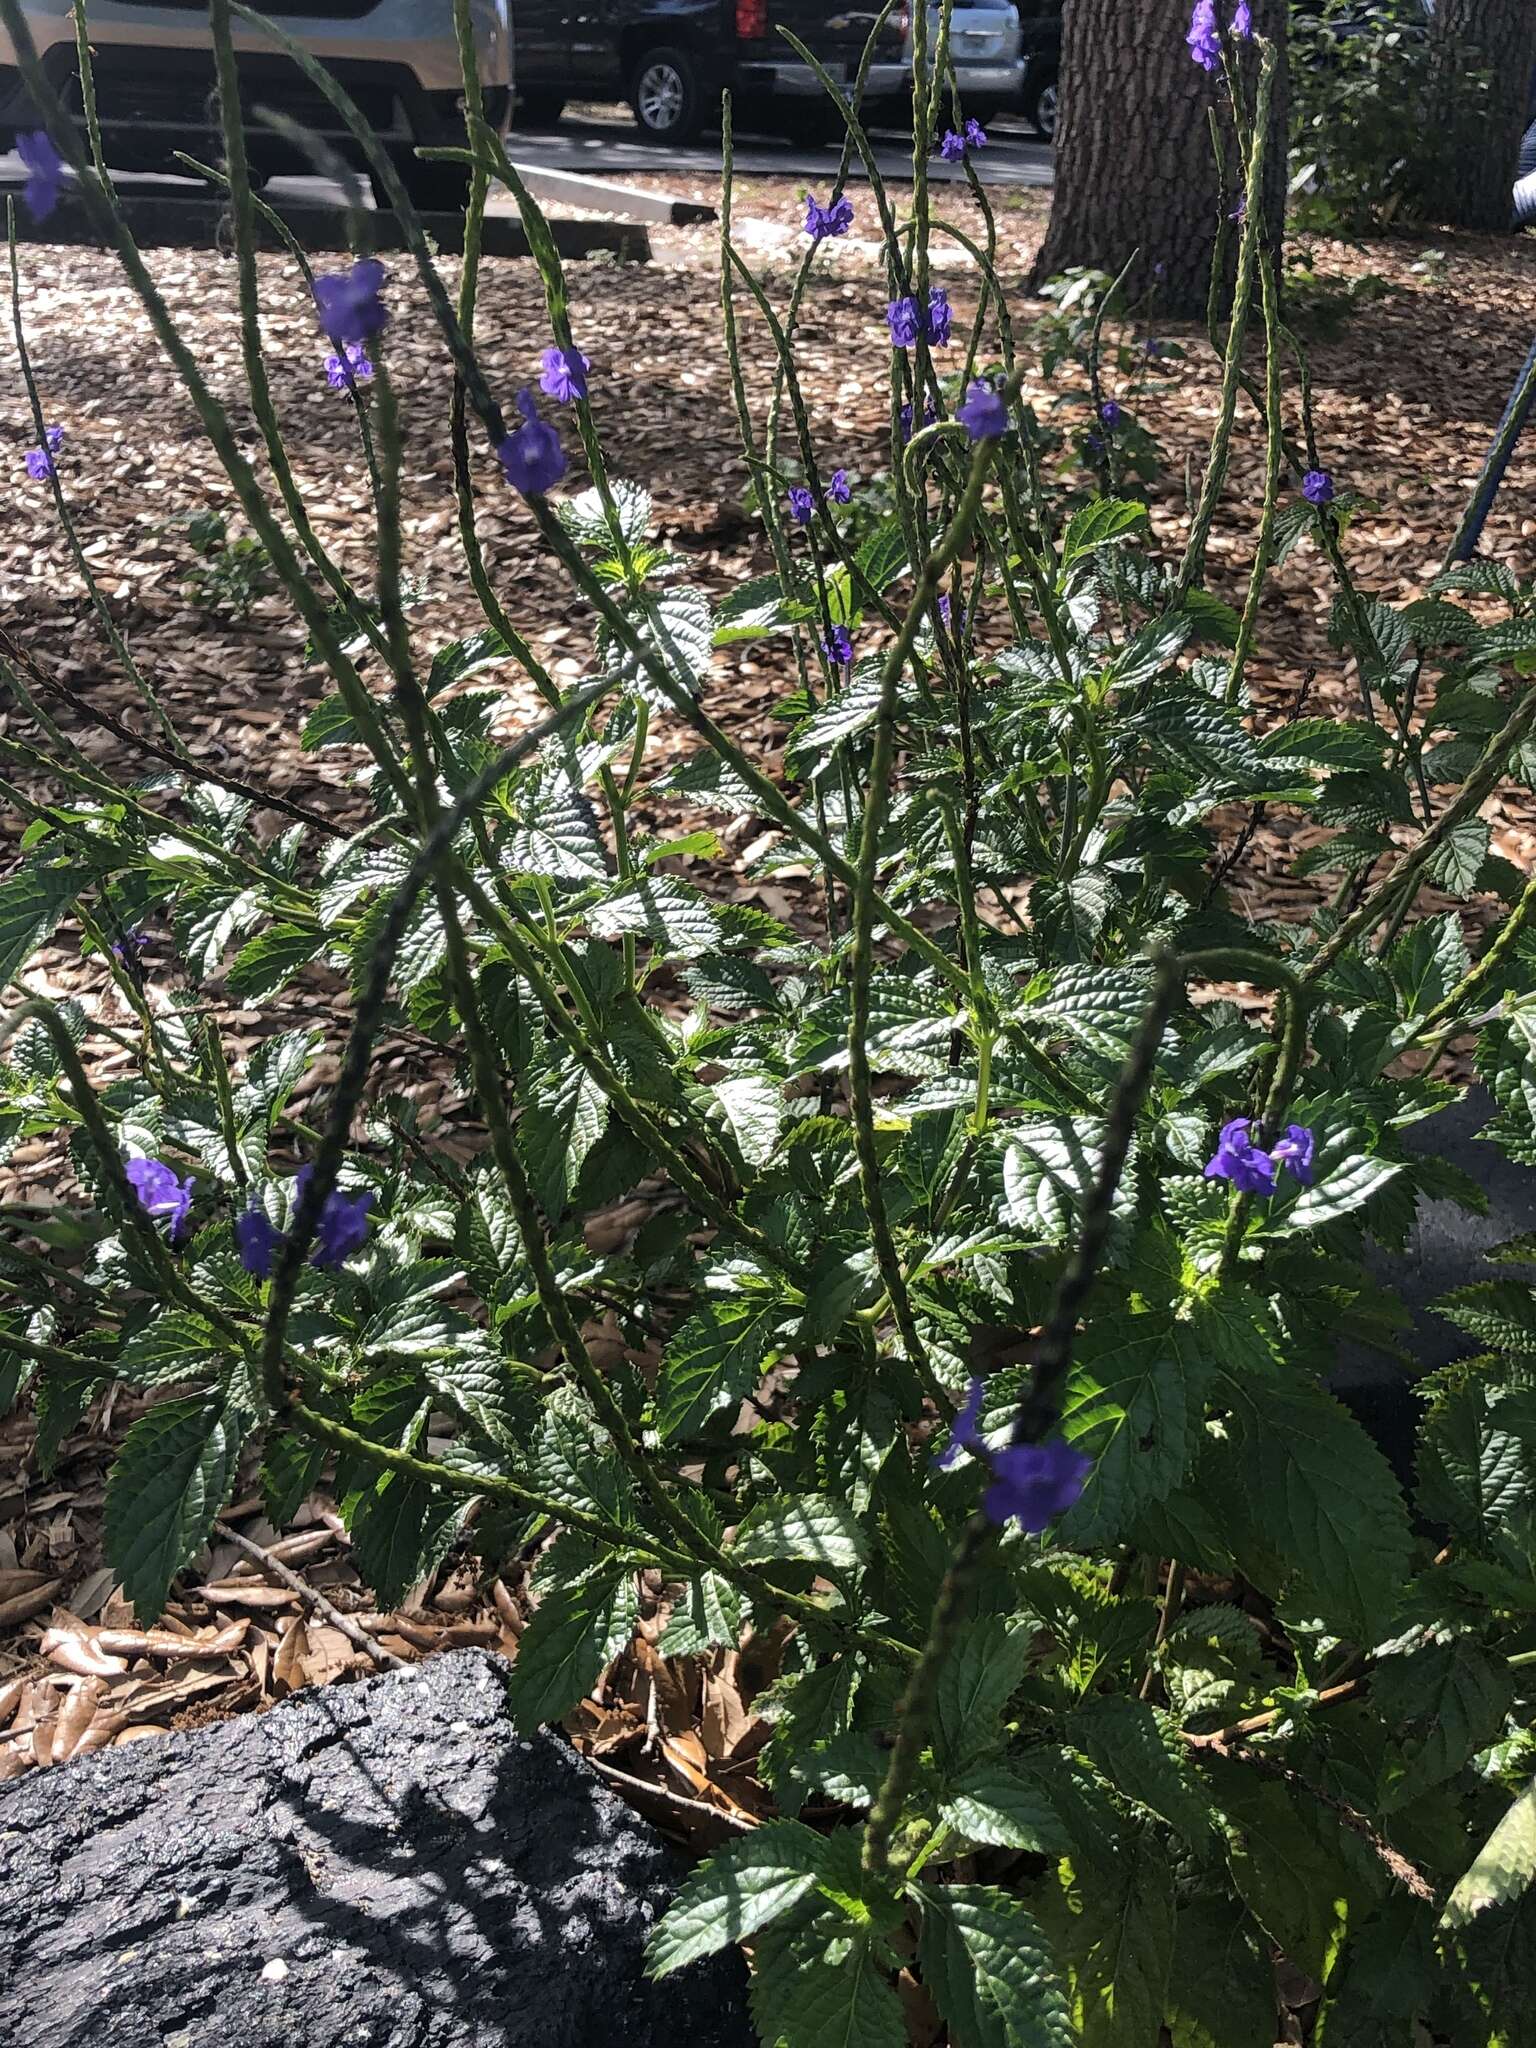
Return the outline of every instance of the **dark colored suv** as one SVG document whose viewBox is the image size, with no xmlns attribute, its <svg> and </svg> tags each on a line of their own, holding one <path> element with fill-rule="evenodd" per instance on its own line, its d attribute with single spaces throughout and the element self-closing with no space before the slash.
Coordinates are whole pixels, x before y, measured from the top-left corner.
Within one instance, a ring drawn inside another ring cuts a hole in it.
<svg viewBox="0 0 1536 2048">
<path fill-rule="evenodd" d="M 1049 142 L 1054 140 L 1057 125 L 1063 0 L 1019 0 L 1024 61 L 1023 109 L 1038 134 Z"/>
<path fill-rule="evenodd" d="M 730 87 L 739 125 L 821 125 L 836 118 L 814 73 L 776 32 L 781 24 L 797 33 L 839 84 L 851 84 L 879 8 L 860 0 L 829 15 L 823 0 L 513 0 L 518 125 L 535 126 L 556 120 L 568 99 L 629 100 L 643 137 L 674 142 L 691 137 L 718 106 L 721 90 Z M 902 54 L 908 15 L 903 7 L 889 17 L 867 79 L 865 103 L 895 106 L 910 89 Z"/>
</svg>

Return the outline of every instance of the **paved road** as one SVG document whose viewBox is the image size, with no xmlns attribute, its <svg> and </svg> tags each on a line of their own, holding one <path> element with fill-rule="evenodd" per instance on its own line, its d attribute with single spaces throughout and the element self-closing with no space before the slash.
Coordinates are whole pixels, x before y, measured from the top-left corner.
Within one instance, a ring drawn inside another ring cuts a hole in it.
<svg viewBox="0 0 1536 2048">
<path fill-rule="evenodd" d="M 665 149 L 641 141 L 628 112 L 584 109 L 545 132 L 519 132 L 511 138 L 510 152 L 517 163 L 622 181 L 625 174 L 664 174 L 670 171 L 711 179 L 720 173 L 719 138 L 704 137 L 695 145 Z M 1024 126 L 994 125 L 988 147 L 974 160 L 985 184 L 1006 187 L 1048 187 L 1052 181 L 1052 152 Z M 811 180 L 826 176 L 838 158 L 835 147 L 744 135 L 735 148 L 736 167 L 742 173 Z M 911 140 L 893 131 L 874 137 L 876 159 L 882 174 L 900 179 L 910 175 Z M 340 187 L 318 177 L 274 180 L 277 193 L 322 203 L 341 203 Z M 175 192 L 190 181 L 122 172 L 123 187 Z M 0 154 L 0 191 L 23 178 L 22 168 L 16 156 Z M 936 182 L 958 181 L 963 172 L 934 158 L 929 173 Z M 493 210 L 512 211 L 511 199 L 496 194 Z M 853 175 L 863 176 L 856 161 Z"/>
</svg>

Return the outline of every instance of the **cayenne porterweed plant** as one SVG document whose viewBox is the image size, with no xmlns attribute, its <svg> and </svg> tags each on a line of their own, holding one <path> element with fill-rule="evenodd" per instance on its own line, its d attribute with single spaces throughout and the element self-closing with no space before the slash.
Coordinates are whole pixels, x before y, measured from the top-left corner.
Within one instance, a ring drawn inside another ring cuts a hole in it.
<svg viewBox="0 0 1536 2048">
<path fill-rule="evenodd" d="M 777 1813 L 702 1866 L 654 1935 L 656 1972 L 750 1941 L 758 2031 L 769 2048 L 900 2048 L 906 2003 L 928 2003 L 955 2048 L 1271 2048 L 1278 1978 L 1311 1986 L 1322 2043 L 1523 2042 L 1536 1986 L 1536 1304 L 1518 1241 L 1444 1305 L 1479 1351 L 1425 1380 L 1413 1492 L 1327 1386 L 1341 1337 L 1396 1354 L 1406 1320 L 1367 1258 L 1405 1241 L 1421 1196 L 1482 1206 L 1481 1188 L 1405 1135 L 1459 1094 L 1442 1062 L 1471 1045 L 1510 1158 L 1536 1164 L 1536 886 L 1493 851 L 1484 807 L 1509 780 L 1536 783 L 1536 591 L 1490 563 L 1448 569 L 1425 599 L 1389 606 L 1352 579 L 1348 453 L 1319 447 L 1258 204 L 1276 59 L 1241 7 L 1195 9 L 1191 53 L 1221 74 L 1246 180 L 1232 311 L 1211 321 L 1221 400 L 1182 555 L 1160 549 L 1144 505 L 1112 487 L 1053 511 L 991 214 L 940 22 L 913 19 L 918 98 L 910 207 L 880 180 L 852 91 L 843 152 L 787 287 L 772 298 L 733 241 L 729 106 L 720 244 L 722 342 L 772 569 L 716 602 L 684 581 L 640 486 L 609 474 L 553 239 L 480 107 L 468 8 L 460 2 L 469 194 L 458 288 L 450 292 L 386 154 L 342 89 L 271 21 L 212 0 L 246 386 L 263 459 L 236 433 L 34 55 L 17 0 L 0 6 L 43 123 L 40 205 L 68 172 L 189 394 L 239 507 L 330 681 L 302 744 L 361 764 L 366 823 L 195 758 L 90 577 L 71 509 L 90 488 L 28 359 L 13 236 L 14 320 L 46 487 L 111 649 L 154 721 L 135 733 L 2 632 L 4 796 L 27 821 L 20 864 L 0 887 L 0 961 L 17 997 L 4 1026 L 0 1138 L 66 1137 L 74 1205 L 3 1218 L 2 1398 L 32 1401 L 43 1468 L 98 1394 L 120 1382 L 148 1400 L 122 1442 L 106 1496 L 106 1554 L 147 1619 L 255 1468 L 278 1527 L 324 1478 L 382 1606 L 460 1546 L 486 1565 L 530 1558 L 537 1603 L 507 1684 L 520 1727 L 561 1721 L 658 1612 L 662 1656 L 709 1664 L 754 1635 L 783 1647 L 756 1766 Z M 361 239 L 345 268 L 313 273 L 316 365 L 353 413 L 376 526 L 369 587 L 347 580 L 306 512 L 269 387 L 231 19 L 259 30 L 327 96 L 399 214 L 408 257 L 386 264 Z M 888 377 L 890 509 L 861 524 L 852 462 L 800 379 L 796 338 L 825 244 L 857 227 L 879 238 L 887 309 L 863 339 Z M 427 661 L 412 635 L 393 340 L 407 326 L 440 335 L 464 580 L 483 621 Z M 1360 699 L 1348 717 L 1259 714 L 1246 675 L 1271 567 L 1295 546 L 1317 548 L 1335 583 L 1331 631 Z M 556 679 L 507 610 L 477 536 L 481 505 L 515 490 L 591 623 L 590 672 Z M 475 348 L 481 223 L 492 184 L 518 204 L 545 295 L 521 382 L 495 389 Z M 643 821 L 660 797 L 751 822 L 754 876 L 792 864 L 815 881 L 814 933 L 740 901 L 718 840 L 696 833 L 687 881 Z M 326 1035 L 309 1021 L 230 1059 L 205 988 L 269 1012 L 312 962 L 344 969 L 353 990 L 337 1077 L 294 1111 Z M 767 641 L 793 668 L 781 773 L 769 774 L 703 701 L 714 649 Z M 375 1072 L 379 1036 L 403 1026 L 441 1047 L 485 1136 L 467 1165 L 440 1153 Z M 1239 881 L 1259 821 L 1305 816 L 1319 907 L 1290 923 L 1249 913 Z M 133 1021 L 122 1029 L 30 994 L 28 960 L 67 926 Z M 1221 490 L 1240 406 L 1260 417 L 1267 456 L 1259 502 L 1232 506 Z M 946 220 L 926 178 L 935 137 L 955 137 L 982 226 Z M 1252 537 L 1241 608 L 1205 588 L 1216 520 Z M 667 1189 L 640 1229 L 596 1251 L 583 1225 L 643 1184 Z M 542 708 L 508 745 L 482 674 L 515 664 Z M 104 719 L 145 771 L 120 777 L 76 737 Z M 754 415 L 741 364 L 749 335 L 772 352 L 772 392 Z M 654 1371 L 593 1353 L 606 1314 Z M 98 1083 L 89 1053 L 104 1030 L 134 1066 Z M 664 729 L 696 744 L 659 774 L 647 743 Z M 1095 387 L 1101 428 L 1120 431 L 1125 387 Z"/>
</svg>

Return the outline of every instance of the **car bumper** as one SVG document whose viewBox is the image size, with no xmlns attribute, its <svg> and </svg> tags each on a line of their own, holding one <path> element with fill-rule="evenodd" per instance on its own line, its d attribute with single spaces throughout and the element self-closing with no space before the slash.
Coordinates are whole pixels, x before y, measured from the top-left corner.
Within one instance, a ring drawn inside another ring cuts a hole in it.
<svg viewBox="0 0 1536 2048">
<path fill-rule="evenodd" d="M 1022 101 L 1026 66 L 1021 58 L 1008 62 L 982 63 L 958 63 L 955 68 L 957 83 L 963 102 L 974 99 L 1002 105 L 1018 104 Z"/>
<path fill-rule="evenodd" d="M 741 64 L 737 74 L 737 86 L 749 86 L 783 99 L 817 99 L 825 96 L 825 87 L 808 65 L 795 62 L 752 62 Z M 872 64 L 866 77 L 864 97 L 870 102 L 896 97 L 907 88 L 909 81 L 907 67 L 899 61 Z M 826 67 L 834 82 L 841 86 L 851 86 L 857 74 L 857 64 L 834 65 Z"/>
</svg>

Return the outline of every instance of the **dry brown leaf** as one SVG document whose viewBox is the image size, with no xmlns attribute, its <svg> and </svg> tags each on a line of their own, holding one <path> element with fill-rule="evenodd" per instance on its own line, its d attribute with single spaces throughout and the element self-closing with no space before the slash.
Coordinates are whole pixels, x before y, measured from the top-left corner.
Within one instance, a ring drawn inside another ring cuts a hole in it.
<svg viewBox="0 0 1536 2048">
<path fill-rule="evenodd" d="M 82 1676 L 103 1678 L 124 1673 L 129 1668 L 126 1659 L 120 1655 L 110 1654 L 90 1636 L 55 1627 L 45 1631 L 40 1644 L 41 1653 L 59 1668 Z"/>
<path fill-rule="evenodd" d="M 86 1676 L 76 1679 L 66 1692 L 60 1705 L 55 1725 L 52 1748 L 52 1760 L 56 1763 L 67 1761 L 75 1752 L 96 1717 L 107 1688 L 103 1678 Z"/>
<path fill-rule="evenodd" d="M 63 1579 L 55 1577 L 42 1582 L 33 1590 L 16 1594 L 0 1603 L 0 1631 L 30 1619 L 53 1604 L 54 1598 L 63 1583 Z"/>
<path fill-rule="evenodd" d="M 293 1619 L 281 1637 L 272 1666 L 272 1686 L 277 1697 L 282 1698 L 306 1685 L 305 1662 L 310 1648 L 304 1619 L 301 1614 Z"/>
</svg>

